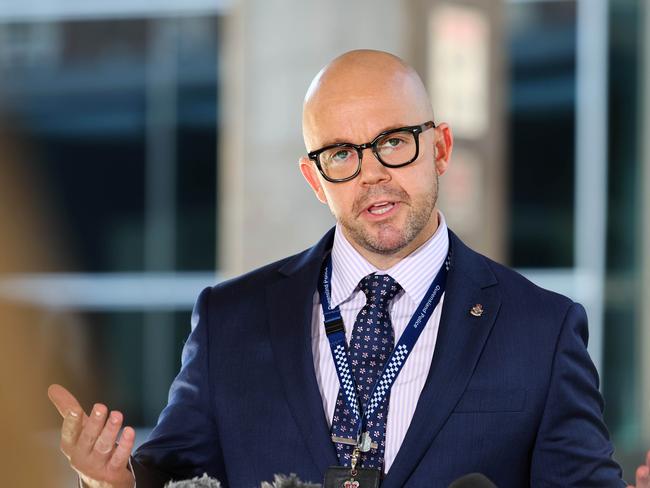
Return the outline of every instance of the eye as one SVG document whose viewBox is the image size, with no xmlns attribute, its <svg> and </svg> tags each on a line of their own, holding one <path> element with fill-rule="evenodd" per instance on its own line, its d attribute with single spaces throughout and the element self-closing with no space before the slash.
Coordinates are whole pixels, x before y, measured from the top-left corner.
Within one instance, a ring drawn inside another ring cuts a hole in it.
<svg viewBox="0 0 650 488">
<path fill-rule="evenodd" d="M 396 133 L 398 134 L 389 134 L 386 138 L 379 141 L 378 146 L 378 150 L 382 153 L 387 153 L 392 152 L 402 147 L 408 143 L 409 134 Z"/>
<path fill-rule="evenodd" d="M 326 165 L 339 165 L 346 164 L 352 162 L 356 159 L 356 151 L 352 148 L 345 146 L 330 149 L 321 154 L 321 162 Z"/>
<path fill-rule="evenodd" d="M 404 141 L 401 139 L 397 137 L 392 137 L 386 141 L 384 145 L 386 145 L 392 147 L 396 147 L 403 143 Z"/>
<path fill-rule="evenodd" d="M 344 161 L 350 157 L 350 150 L 348 149 L 342 149 L 337 151 L 332 155 L 331 159 L 335 162 L 340 161 Z"/>
</svg>

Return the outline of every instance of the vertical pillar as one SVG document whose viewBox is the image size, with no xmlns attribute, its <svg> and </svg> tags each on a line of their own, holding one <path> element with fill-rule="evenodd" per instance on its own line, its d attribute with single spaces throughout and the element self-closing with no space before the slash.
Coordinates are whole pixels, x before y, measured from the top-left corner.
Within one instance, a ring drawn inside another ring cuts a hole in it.
<svg viewBox="0 0 650 488">
<path fill-rule="evenodd" d="M 248 47 L 246 41 L 246 23 L 248 2 L 242 0 L 235 3 L 223 23 L 224 34 L 220 48 L 220 75 L 221 91 L 218 118 L 220 122 L 219 164 L 217 170 L 218 177 L 217 206 L 218 218 L 216 267 L 223 276 L 233 275 L 241 272 L 244 268 L 245 208 L 245 193 L 244 166 L 247 136 L 247 73 L 245 67 Z"/>
<path fill-rule="evenodd" d="M 603 332 L 607 202 L 607 108 L 608 26 L 608 0 L 578 0 L 577 11 L 576 95 L 577 99 L 576 116 L 575 230 L 574 252 L 577 283 L 575 298 L 584 304 L 589 316 L 590 343 L 589 352 L 597 368 L 601 371 L 603 348 L 602 340 Z"/>
<path fill-rule="evenodd" d="M 423 72 L 425 72 L 437 122 L 448 122 L 454 134 L 455 146 L 449 171 L 441 178 L 440 207 L 444 212 L 450 225 L 468 244 L 500 262 L 507 261 L 507 165 L 504 148 L 506 138 L 505 97 L 507 93 L 504 52 L 504 6 L 502 0 L 447 0 L 434 2 L 422 0 L 414 16 L 415 32 L 423 32 L 413 42 L 413 46 L 423 46 L 425 51 L 418 54 Z"/>
<path fill-rule="evenodd" d="M 172 271 L 175 267 L 176 239 L 175 211 L 176 203 L 176 192 L 177 54 L 178 32 L 177 19 L 172 17 L 150 21 L 150 47 L 147 70 L 146 91 L 146 146 L 144 268 L 148 272 Z M 142 403 L 146 425 L 155 425 L 161 405 L 166 400 L 170 380 L 177 366 L 170 359 L 174 351 L 173 315 L 169 312 L 145 312 L 144 317 L 142 362 L 143 370 Z"/>
<path fill-rule="evenodd" d="M 638 297 L 640 316 L 638 332 L 638 351 L 640 374 L 641 406 L 640 410 L 642 430 L 642 446 L 650 446 L 650 308 L 647 303 L 650 298 L 650 139 L 645 136 L 650 128 L 650 6 L 644 2 L 641 7 L 643 16 L 640 31 L 642 36 L 640 53 L 642 57 L 640 73 L 640 98 L 642 104 L 639 139 L 641 144 L 641 158 L 639 183 L 640 187 L 639 191 L 641 208 L 639 226 L 642 241 L 640 246 L 641 280 Z"/>
</svg>

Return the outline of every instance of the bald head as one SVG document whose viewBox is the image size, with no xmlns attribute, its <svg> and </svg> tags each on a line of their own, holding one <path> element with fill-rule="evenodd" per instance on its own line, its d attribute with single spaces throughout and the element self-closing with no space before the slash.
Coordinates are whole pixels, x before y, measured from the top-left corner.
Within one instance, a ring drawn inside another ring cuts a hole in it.
<svg viewBox="0 0 650 488">
<path fill-rule="evenodd" d="M 313 151 L 321 128 L 342 117 L 351 123 L 367 124 L 373 122 L 365 119 L 373 114 L 374 110 L 366 110 L 374 107 L 377 112 L 397 108 L 401 110 L 394 110 L 397 124 L 409 125 L 410 121 L 398 119 L 408 114 L 414 125 L 433 118 L 433 113 L 427 92 L 417 72 L 398 57 L 386 52 L 370 50 L 356 50 L 345 53 L 333 60 L 318 73 L 312 82 L 306 94 L 303 107 L 303 133 L 307 148 Z"/>
</svg>

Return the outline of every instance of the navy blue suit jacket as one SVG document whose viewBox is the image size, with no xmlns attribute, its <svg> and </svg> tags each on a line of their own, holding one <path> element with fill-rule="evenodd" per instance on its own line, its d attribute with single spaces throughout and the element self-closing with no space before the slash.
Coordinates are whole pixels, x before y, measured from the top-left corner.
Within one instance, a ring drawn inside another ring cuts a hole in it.
<svg viewBox="0 0 650 488">
<path fill-rule="evenodd" d="M 513 271 L 474 252 L 450 232 L 452 259 L 436 347 L 427 379 L 406 437 L 381 487 L 444 487 L 463 474 L 480 471 L 501 487 L 623 487 L 620 469 L 611 458 L 613 449 L 603 420 L 597 373 L 587 353 L 587 321 L 584 308 L 565 297 L 539 288 Z M 171 387 L 169 401 L 148 441 L 132 457 L 138 488 L 161 487 L 169 478 L 179 480 L 207 473 L 229 487 L 253 488 L 278 473 L 295 473 L 303 480 L 321 483 L 327 466 L 338 464 L 314 371 L 311 344 L 313 297 L 321 263 L 332 244 L 332 230 L 316 246 L 304 252 L 202 291 L 193 313 L 193 329 L 183 351 L 182 368 Z M 474 304 L 481 304 L 485 313 L 478 318 L 469 314 Z"/>
</svg>

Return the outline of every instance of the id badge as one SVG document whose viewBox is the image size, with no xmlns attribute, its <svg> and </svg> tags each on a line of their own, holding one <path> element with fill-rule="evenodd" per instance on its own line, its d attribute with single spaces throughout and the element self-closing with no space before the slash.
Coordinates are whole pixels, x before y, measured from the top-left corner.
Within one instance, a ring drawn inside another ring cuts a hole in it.
<svg viewBox="0 0 650 488">
<path fill-rule="evenodd" d="M 378 469 L 362 468 L 356 468 L 356 475 L 352 477 L 350 467 L 332 466 L 326 470 L 323 488 L 379 488 L 381 480 L 381 471 Z"/>
</svg>

